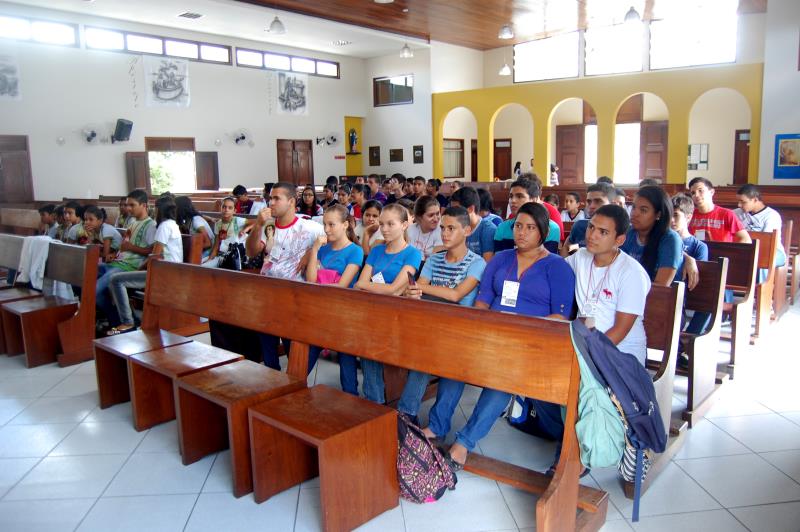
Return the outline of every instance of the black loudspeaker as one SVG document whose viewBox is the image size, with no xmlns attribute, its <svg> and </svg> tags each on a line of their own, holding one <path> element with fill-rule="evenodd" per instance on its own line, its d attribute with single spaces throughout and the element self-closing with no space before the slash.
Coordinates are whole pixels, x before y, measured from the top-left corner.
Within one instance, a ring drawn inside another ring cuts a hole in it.
<svg viewBox="0 0 800 532">
<path fill-rule="evenodd" d="M 114 133 L 112 137 L 112 142 L 123 141 L 129 141 L 133 125 L 132 121 L 124 119 L 117 119 L 116 125 Z"/>
</svg>

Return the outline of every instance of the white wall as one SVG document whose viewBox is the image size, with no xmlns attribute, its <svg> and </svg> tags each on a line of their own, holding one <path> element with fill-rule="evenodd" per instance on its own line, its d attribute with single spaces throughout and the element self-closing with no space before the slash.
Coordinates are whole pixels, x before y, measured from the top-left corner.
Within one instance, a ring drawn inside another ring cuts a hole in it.
<svg viewBox="0 0 800 532">
<path fill-rule="evenodd" d="M 430 52 L 431 77 L 431 89 L 432 93 L 446 92 L 477 89 L 483 88 L 483 63 L 484 53 L 481 51 L 434 41 L 431 45 Z"/>
<path fill-rule="evenodd" d="M 710 90 L 697 99 L 691 111 L 689 125 L 689 144 L 709 144 L 709 170 L 688 170 L 687 175 L 687 182 L 698 176 L 706 177 L 716 185 L 728 185 L 733 183 L 735 133 L 736 129 L 751 129 L 751 113 L 746 99 L 739 93 L 731 89 L 722 88 Z"/>
<path fill-rule="evenodd" d="M 530 159 L 534 156 L 533 149 L 534 135 L 532 118 L 528 110 L 520 104 L 512 103 L 503 108 L 495 119 L 493 135 L 495 139 L 502 138 L 510 138 L 512 142 L 511 166 L 512 170 L 517 162 L 521 162 L 522 172 L 528 171 L 530 167 Z"/>
<path fill-rule="evenodd" d="M 311 139 L 334 131 L 342 137 L 344 115 L 364 116 L 369 95 L 365 86 L 364 60 L 275 47 L 269 48 L 338 61 L 341 65 L 341 80 L 309 76 L 309 117 L 277 116 L 269 107 L 270 73 L 260 70 L 192 62 L 189 66 L 191 107 L 184 109 L 146 107 L 144 103 L 142 59 L 137 55 L 5 41 L 0 44 L 0 54 L 16 55 L 21 73 L 22 101 L 0 101 L 0 134 L 29 135 L 35 198 L 39 200 L 54 200 L 66 196 L 126 193 L 128 187 L 124 162 L 125 151 L 144 151 L 144 136 L 195 136 L 197 151 L 219 151 L 220 186 L 226 189 L 240 183 L 254 188 L 277 177 L 276 138 Z M 13 13 L 54 19 L 260 49 L 266 49 L 265 43 L 257 43 L 119 21 L 84 17 L 67 13 L 32 10 L 16 7 Z M 87 123 L 106 124 L 110 128 L 118 117 L 134 121 L 131 141 L 119 144 L 85 145 L 78 133 Z M 345 161 L 333 159 L 336 154 L 344 154 L 346 142 L 336 148 L 314 147 L 314 167 L 317 183 L 322 183 L 327 175 L 345 174 Z M 242 127 L 253 133 L 254 148 L 234 145 L 229 135 Z M 55 142 L 58 136 L 67 139 L 62 147 Z M 214 139 L 222 139 L 222 146 L 215 146 Z"/>
<path fill-rule="evenodd" d="M 452 110 L 446 117 L 443 126 L 443 134 L 445 138 L 464 139 L 464 169 L 465 175 L 463 180 L 469 181 L 471 177 L 471 139 L 477 139 L 477 121 L 472 112 L 463 107 L 459 107 Z"/>
<path fill-rule="evenodd" d="M 643 93 L 643 106 L 642 115 L 643 121 L 659 121 L 668 120 L 668 110 L 666 105 L 661 98 L 651 93 Z"/>
<path fill-rule="evenodd" d="M 506 86 L 513 84 L 513 74 L 509 76 L 499 76 L 498 72 L 502 67 L 505 61 L 513 69 L 513 46 L 509 46 L 488 50 L 484 52 L 483 67 L 483 81 L 484 87 Z"/>
<path fill-rule="evenodd" d="M 800 72 L 798 68 L 798 36 L 800 25 L 800 3 L 796 0 L 769 0 L 766 18 L 766 34 L 763 90 L 762 94 L 761 145 L 759 164 L 759 183 L 768 184 L 799 185 L 800 180 L 773 179 L 773 173 L 775 157 L 775 134 L 785 134 L 800 133 L 800 106 L 797 99 L 800 94 Z"/>
<path fill-rule="evenodd" d="M 364 147 L 380 146 L 381 154 L 381 166 L 365 166 L 366 172 L 390 175 L 398 172 L 408 176 L 420 175 L 426 178 L 432 177 L 431 72 L 430 67 L 431 59 L 429 50 L 418 49 L 414 51 L 414 57 L 407 59 L 400 58 L 398 54 L 370 59 L 366 60 L 366 72 L 363 79 L 364 86 L 369 88 L 369 102 L 364 119 Z M 376 77 L 414 74 L 414 104 L 372 107 L 372 80 Z M 424 153 L 424 164 L 413 164 L 412 145 L 423 145 Z M 403 148 L 403 162 L 389 162 L 389 150 Z"/>
</svg>

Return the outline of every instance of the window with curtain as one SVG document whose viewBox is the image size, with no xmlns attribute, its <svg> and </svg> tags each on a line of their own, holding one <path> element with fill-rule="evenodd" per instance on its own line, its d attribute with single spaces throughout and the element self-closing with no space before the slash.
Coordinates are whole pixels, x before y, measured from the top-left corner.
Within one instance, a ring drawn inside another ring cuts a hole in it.
<svg viewBox="0 0 800 532">
<path fill-rule="evenodd" d="M 443 170 L 445 178 L 464 177 L 464 139 L 443 139 L 444 159 L 443 158 L 444 168 Z"/>
</svg>

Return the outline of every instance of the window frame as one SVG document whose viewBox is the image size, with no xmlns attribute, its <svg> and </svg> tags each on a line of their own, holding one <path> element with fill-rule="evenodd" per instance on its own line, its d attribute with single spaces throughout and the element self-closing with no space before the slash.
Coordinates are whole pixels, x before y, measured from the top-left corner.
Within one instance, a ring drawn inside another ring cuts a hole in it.
<svg viewBox="0 0 800 532">
<path fill-rule="evenodd" d="M 65 48 L 81 48 L 81 37 L 80 24 L 45 18 L 33 18 L 26 16 L 22 16 L 4 13 L 0 13 L 0 17 L 15 19 L 25 20 L 31 25 L 35 22 L 54 24 L 58 24 L 71 27 L 73 28 L 75 40 L 73 44 L 61 44 L 41 41 L 34 39 L 32 35 L 27 39 L 23 39 L 8 37 L 0 37 L 0 41 L 9 41 L 25 43 L 30 43 L 39 45 L 54 46 Z"/>
<path fill-rule="evenodd" d="M 449 151 L 451 152 L 460 151 L 460 166 L 462 170 L 462 175 L 458 176 L 443 176 L 444 179 L 461 179 L 465 178 L 466 171 L 465 164 L 465 139 L 461 138 L 443 138 L 443 153 Z M 459 142 L 460 146 L 460 150 L 448 149 L 444 147 L 444 143 L 448 141 Z M 444 164 L 443 169 L 444 171 Z"/>
<path fill-rule="evenodd" d="M 290 72 L 328 79 L 341 79 L 341 64 L 337 61 L 326 59 L 320 59 L 308 56 L 282 53 L 268 50 L 262 50 L 236 46 L 234 51 L 238 52 L 239 50 L 248 52 L 257 53 L 262 55 L 262 66 L 256 66 L 243 64 L 239 64 L 237 60 L 234 64 L 238 67 L 277 72 Z M 267 67 L 263 58 L 264 54 L 276 56 L 283 56 L 289 59 L 289 69 L 283 69 Z M 306 72 L 292 69 L 292 59 L 298 59 L 312 61 L 314 64 L 314 72 Z M 337 76 L 326 75 L 318 73 L 317 61 L 336 65 L 337 71 Z"/>
<path fill-rule="evenodd" d="M 393 78 L 401 77 L 406 78 L 411 76 L 412 80 L 414 76 L 413 72 L 408 74 L 390 75 L 374 77 L 372 82 L 373 90 L 373 107 L 381 107 L 403 105 L 414 105 L 414 87 L 413 82 L 411 86 L 404 85 L 412 89 L 411 101 L 407 101 L 390 103 L 379 103 L 377 96 L 377 80 L 389 80 Z"/>
</svg>

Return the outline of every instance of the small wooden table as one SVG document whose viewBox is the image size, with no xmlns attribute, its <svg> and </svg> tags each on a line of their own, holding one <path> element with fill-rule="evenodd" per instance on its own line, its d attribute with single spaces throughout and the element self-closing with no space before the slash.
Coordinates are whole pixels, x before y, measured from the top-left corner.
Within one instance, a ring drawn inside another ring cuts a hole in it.
<svg viewBox="0 0 800 532">
<path fill-rule="evenodd" d="M 26 288 L 12 287 L 5 287 L 0 290 L 0 304 L 3 304 L 16 301 L 34 298 L 43 297 L 41 292 Z M 0 353 L 11 353 L 6 348 L 5 336 L 3 326 L 3 321 L 0 317 Z M 20 353 L 22 348 L 20 347 Z"/>
<path fill-rule="evenodd" d="M 104 409 L 119 403 L 130 401 L 130 394 L 128 378 L 128 358 L 133 355 L 162 348 L 191 342 L 190 339 L 162 330 L 140 330 L 132 332 L 94 340 L 95 361 L 100 407 Z"/>
<path fill-rule="evenodd" d="M 51 332 L 57 330 L 58 324 L 67 320 L 75 314 L 78 309 L 78 303 L 56 296 L 45 296 L 47 297 L 30 298 L 2 304 L 2 316 L 6 350 L 9 355 L 26 354 L 26 366 L 30 368 L 58 361 L 57 356 L 61 348 L 58 335 Z"/>
<path fill-rule="evenodd" d="M 247 410 L 250 406 L 290 393 L 305 389 L 306 381 L 247 360 L 242 360 L 178 378 L 175 384 L 175 402 L 178 424 L 180 449 L 184 466 L 193 463 L 207 455 L 229 447 L 231 451 L 234 496 L 240 497 L 252 491 L 252 478 Z"/>
<path fill-rule="evenodd" d="M 131 397 L 134 426 L 138 432 L 164 422 L 175 419 L 174 383 L 175 379 L 200 371 L 244 359 L 241 355 L 199 342 L 193 341 L 186 343 L 133 355 L 128 358 L 129 385 Z"/>
<path fill-rule="evenodd" d="M 395 410 L 358 398 L 328 386 L 318 385 L 250 407 L 249 414 L 255 500 L 260 503 L 272 496 L 319 474 L 323 527 L 327 531 L 351 530 L 399 504 L 399 488 L 396 474 L 397 452 L 397 420 Z"/>
</svg>

